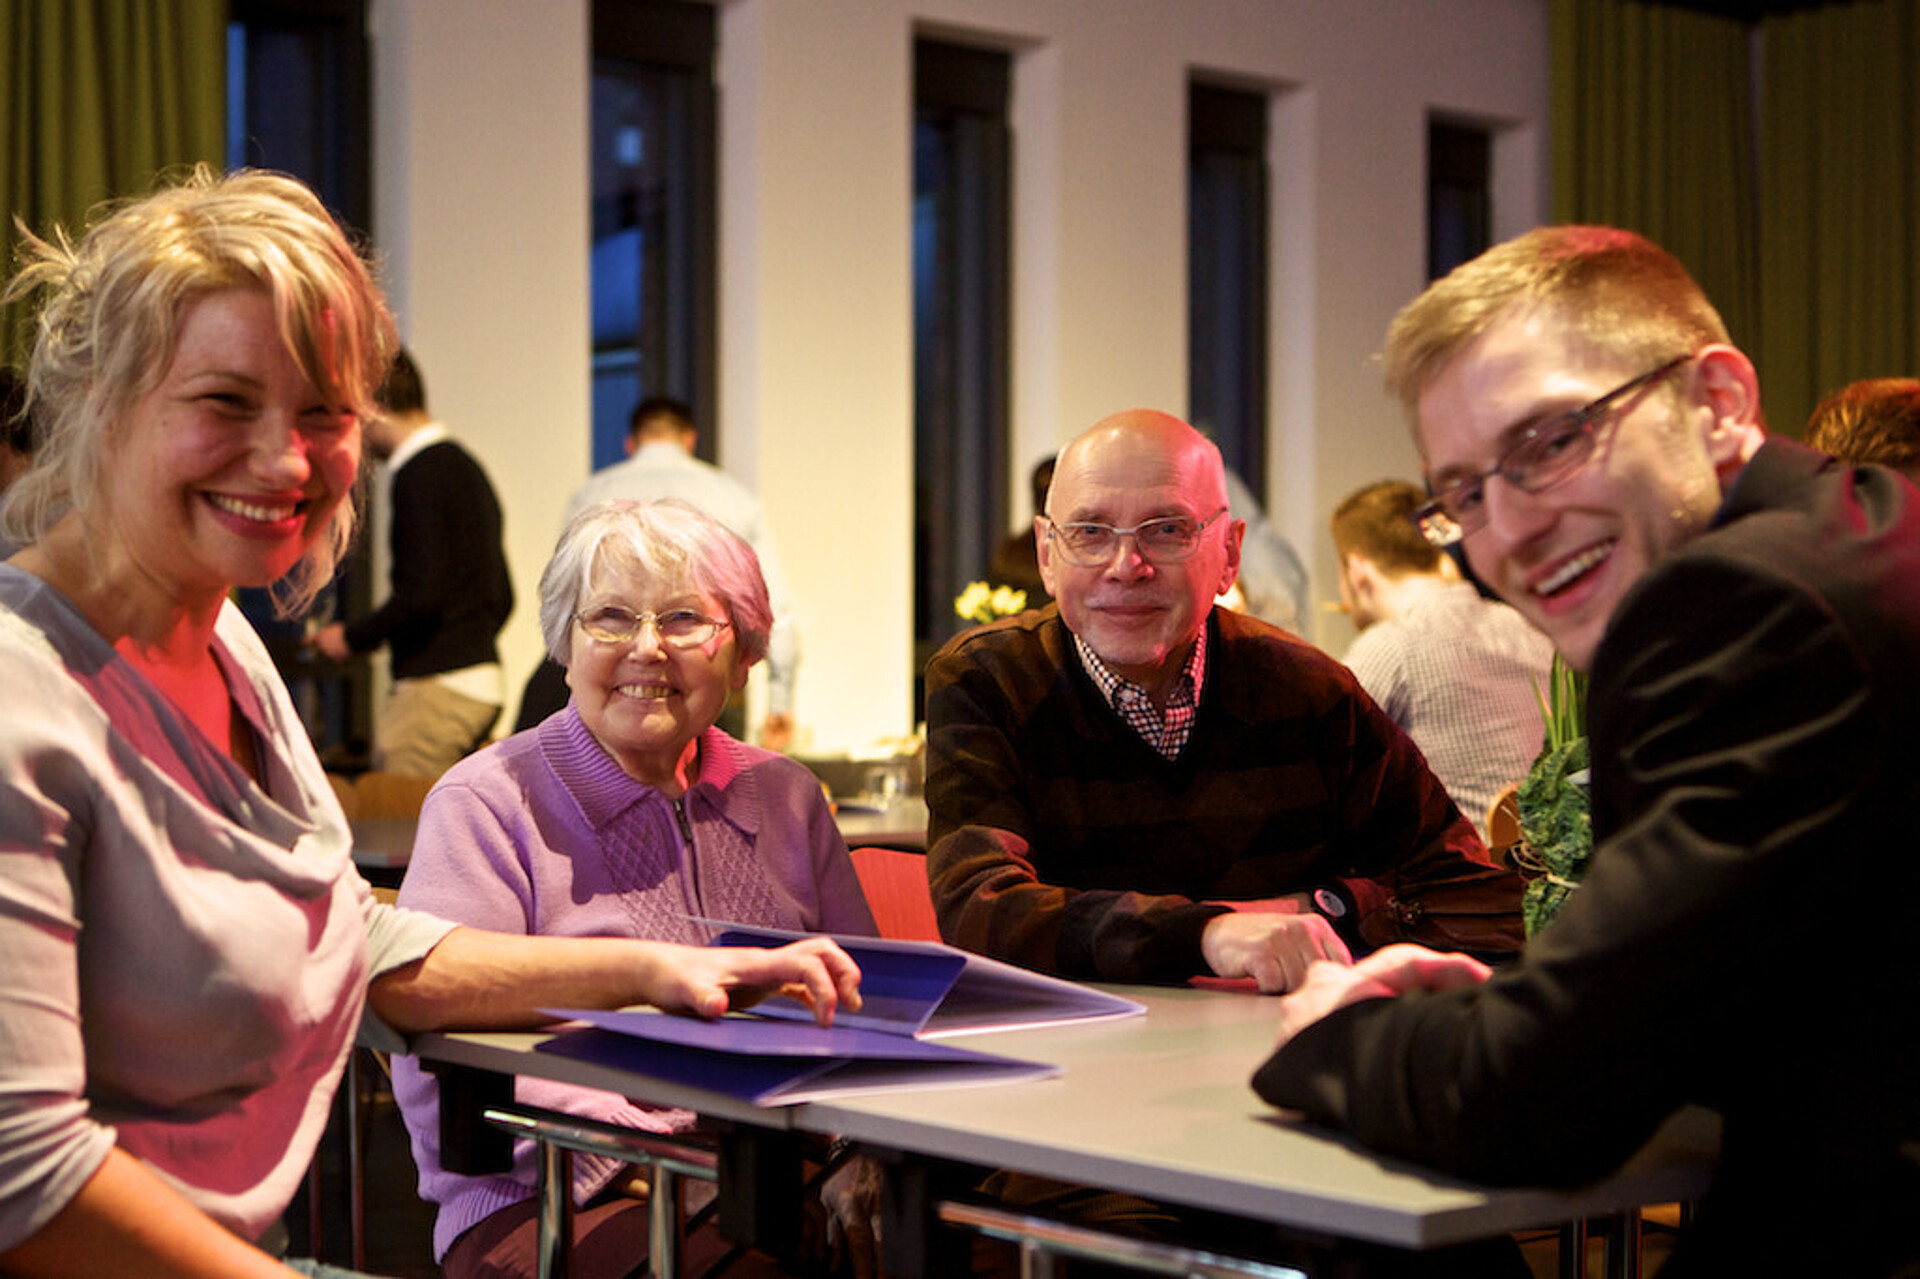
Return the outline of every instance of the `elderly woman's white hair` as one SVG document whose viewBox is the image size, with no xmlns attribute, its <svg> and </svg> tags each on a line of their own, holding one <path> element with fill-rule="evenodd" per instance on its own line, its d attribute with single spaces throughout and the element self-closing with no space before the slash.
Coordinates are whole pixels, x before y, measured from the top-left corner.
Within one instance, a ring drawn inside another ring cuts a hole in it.
<svg viewBox="0 0 1920 1279">
<path fill-rule="evenodd" d="M 190 302 L 230 288 L 260 288 L 270 296 L 285 346 L 331 408 L 364 420 L 397 343 L 394 321 L 365 261 L 313 192 L 292 177 L 246 169 L 222 177 L 199 165 L 182 182 L 108 209 L 76 244 L 58 228 L 45 240 L 22 228 L 24 266 L 4 293 L 8 301 L 43 292 L 27 379 L 27 408 L 36 426 L 34 464 L 9 488 L 0 526 L 16 544 L 36 542 L 71 509 L 85 513 L 99 489 L 101 464 L 113 457 L 111 433 L 128 406 L 162 380 L 174 356 L 179 320 Z M 284 613 L 301 612 L 329 579 L 352 534 L 356 503 L 340 502 L 326 536 L 311 549 L 277 592 Z"/>
<path fill-rule="evenodd" d="M 738 659 L 747 667 L 765 657 L 773 615 L 759 560 L 752 547 L 713 518 L 674 498 L 647 502 L 611 498 L 586 508 L 566 526 L 539 581 L 540 623 L 549 654 L 564 667 L 569 662 L 572 619 L 603 567 L 619 567 L 668 584 L 686 582 L 699 592 L 720 600 L 734 634 Z"/>
</svg>

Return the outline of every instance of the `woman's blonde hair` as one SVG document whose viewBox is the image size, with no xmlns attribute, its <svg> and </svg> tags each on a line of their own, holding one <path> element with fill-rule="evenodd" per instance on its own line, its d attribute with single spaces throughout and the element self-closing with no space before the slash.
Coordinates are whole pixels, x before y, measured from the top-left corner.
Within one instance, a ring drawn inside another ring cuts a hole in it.
<svg viewBox="0 0 1920 1279">
<path fill-rule="evenodd" d="M 69 510 L 85 513 L 99 490 L 101 465 L 111 460 L 108 432 L 129 406 L 163 379 L 175 353 L 179 323 L 188 303 L 230 288 L 259 288 L 270 296 L 286 348 L 329 406 L 363 420 L 397 343 L 394 320 L 364 258 L 309 188 L 288 176 L 248 169 L 221 176 L 201 164 L 179 181 L 145 196 L 103 207 L 77 244 L 59 227 L 45 240 L 21 225 L 23 266 L 4 292 L 7 301 L 41 293 L 26 391 L 38 441 L 32 465 L 7 492 L 0 528 L 17 543 L 37 542 Z M 358 500 L 340 502 L 327 531 L 275 591 L 284 614 L 300 613 L 327 582 L 351 539 Z"/>
</svg>

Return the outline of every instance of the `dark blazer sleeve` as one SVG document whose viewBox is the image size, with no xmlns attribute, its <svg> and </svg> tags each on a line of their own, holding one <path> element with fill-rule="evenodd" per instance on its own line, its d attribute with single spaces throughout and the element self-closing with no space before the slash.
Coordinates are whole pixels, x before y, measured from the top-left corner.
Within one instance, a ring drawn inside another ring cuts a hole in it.
<svg viewBox="0 0 1920 1279">
<path fill-rule="evenodd" d="M 1871 812 L 1888 738 L 1860 654 L 1825 602 L 1802 582 L 1715 559 L 1696 559 L 1664 569 L 1623 605 L 1603 646 L 1589 693 L 1598 847 L 1589 876 L 1553 925 L 1530 941 L 1522 962 L 1474 990 L 1365 1001 L 1310 1026 L 1259 1067 L 1253 1086 L 1268 1101 L 1353 1133 L 1369 1146 L 1459 1173 L 1497 1180 L 1576 1182 L 1610 1171 L 1683 1101 L 1717 1106 L 1771 1093 L 1783 1133 L 1809 1095 L 1846 1096 L 1836 1060 L 1873 1012 L 1835 984 L 1796 940 L 1808 937 L 1805 887 L 1839 875 L 1887 814 Z"/>
</svg>

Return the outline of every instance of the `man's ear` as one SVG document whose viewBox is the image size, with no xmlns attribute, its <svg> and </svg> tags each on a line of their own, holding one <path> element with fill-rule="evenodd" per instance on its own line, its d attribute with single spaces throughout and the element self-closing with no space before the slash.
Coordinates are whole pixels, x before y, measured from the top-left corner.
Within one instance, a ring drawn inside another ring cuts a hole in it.
<svg viewBox="0 0 1920 1279">
<path fill-rule="evenodd" d="M 1221 583 L 1216 586 L 1215 595 L 1220 596 L 1230 591 L 1238 579 L 1246 522 L 1242 520 L 1229 518 L 1229 524 L 1225 535 L 1227 555 L 1222 574 Z"/>
<path fill-rule="evenodd" d="M 1764 440 L 1765 430 L 1757 372 L 1745 353 L 1728 344 L 1712 344 L 1701 349 L 1696 355 L 1695 377 L 1700 401 L 1708 415 L 1703 427 L 1706 448 L 1717 469 L 1725 471 L 1743 466 Z"/>
<path fill-rule="evenodd" d="M 1036 550 L 1036 561 L 1043 585 L 1050 596 L 1057 599 L 1059 594 L 1056 583 L 1054 569 L 1051 557 L 1051 540 L 1046 535 L 1047 522 L 1042 516 L 1035 516 L 1033 520 L 1033 532 Z"/>
<path fill-rule="evenodd" d="M 1352 595 L 1349 605 L 1351 611 L 1362 616 L 1378 616 L 1379 612 L 1376 606 L 1384 576 L 1371 560 L 1358 552 L 1350 551 L 1343 558 L 1343 577 Z"/>
</svg>

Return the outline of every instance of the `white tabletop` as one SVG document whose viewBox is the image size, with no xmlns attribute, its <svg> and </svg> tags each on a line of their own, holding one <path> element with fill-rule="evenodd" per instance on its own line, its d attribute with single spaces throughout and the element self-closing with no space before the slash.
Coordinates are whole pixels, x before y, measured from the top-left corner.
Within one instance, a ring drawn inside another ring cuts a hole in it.
<svg viewBox="0 0 1920 1279">
<path fill-rule="evenodd" d="M 565 1079 L 765 1126 L 835 1134 L 898 1151 L 1020 1171 L 1342 1236 L 1406 1247 L 1432 1247 L 1697 1195 L 1708 1180 L 1715 1133 L 1705 1115 L 1685 1115 L 1624 1170 L 1599 1185 L 1575 1191 L 1486 1188 L 1381 1157 L 1273 1111 L 1251 1091 L 1248 1079 L 1267 1053 L 1273 1033 L 1273 1001 L 1237 992 L 1125 987 L 1116 990 L 1149 1006 L 1143 1018 L 960 1037 L 962 1046 L 1062 1065 L 1064 1075 L 1044 1081 L 858 1096 L 780 1109 L 761 1109 L 692 1089 L 650 1086 L 645 1077 L 531 1050 L 542 1034 L 466 1034 L 422 1037 L 421 1055 L 489 1069 Z"/>
</svg>

